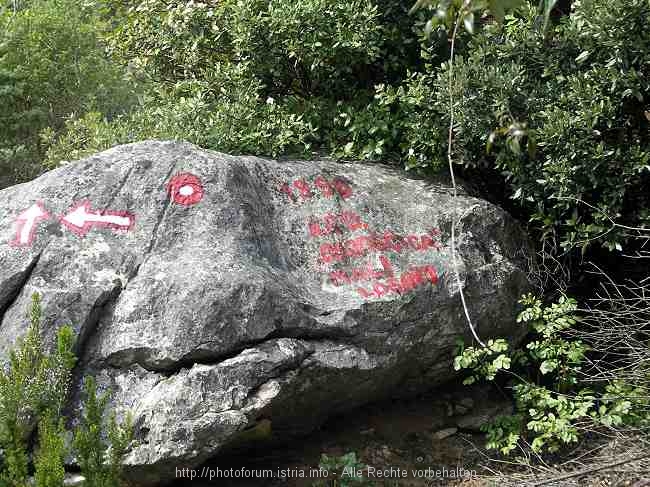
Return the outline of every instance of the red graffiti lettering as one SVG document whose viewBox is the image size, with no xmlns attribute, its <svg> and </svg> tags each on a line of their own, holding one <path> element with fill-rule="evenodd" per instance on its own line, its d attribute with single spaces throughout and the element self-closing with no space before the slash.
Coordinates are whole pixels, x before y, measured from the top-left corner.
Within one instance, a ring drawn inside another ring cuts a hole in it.
<svg viewBox="0 0 650 487">
<path fill-rule="evenodd" d="M 419 250 L 423 248 L 422 247 L 420 243 L 420 238 L 414 235 L 410 235 L 406 237 L 406 240 L 408 244 L 411 248 L 415 250 Z"/>
<path fill-rule="evenodd" d="M 380 298 L 382 297 L 389 292 L 389 288 L 385 284 L 378 282 L 373 285 L 373 289 L 375 296 L 376 296 Z"/>
<path fill-rule="evenodd" d="M 338 216 L 333 214 L 329 214 L 324 215 L 323 219 L 325 224 L 325 234 L 329 234 L 333 233 L 337 230 L 337 226 Z"/>
<path fill-rule="evenodd" d="M 313 182 L 313 184 L 325 198 L 330 198 L 338 193 L 341 198 L 345 200 L 352 196 L 353 192 L 352 187 L 346 181 L 341 178 L 336 178 L 332 181 L 327 181 L 323 176 L 317 176 Z M 292 182 L 293 188 L 297 189 L 303 199 L 308 199 L 312 197 L 313 193 L 309 183 L 303 179 L 299 179 Z M 296 201 L 296 197 L 291 187 L 287 182 L 280 186 L 280 191 L 286 194 L 292 201 Z"/>
<path fill-rule="evenodd" d="M 430 248 L 433 248 L 437 250 L 440 250 L 442 246 L 441 246 L 440 242 L 437 241 L 428 235 L 422 235 L 421 240 L 421 250 L 426 250 Z"/>
<path fill-rule="evenodd" d="M 308 227 L 310 235 L 313 237 L 318 237 L 322 235 L 323 235 L 320 223 L 316 221 L 313 220 L 308 223 Z"/>
<path fill-rule="evenodd" d="M 346 258 L 357 258 L 362 257 L 371 252 L 378 252 L 391 251 L 400 253 L 409 248 L 414 248 L 414 242 L 419 238 L 415 236 L 410 236 L 405 239 L 387 231 L 381 238 L 375 235 L 364 235 L 350 239 L 341 244 L 335 245 L 342 247 L 343 251 L 337 251 L 335 260 L 331 260 L 331 262 L 337 262 Z M 323 230 L 319 224 L 313 223 L 309 223 L 310 234 L 313 236 L 321 236 L 333 233 L 332 227 L 338 231 L 338 226 L 334 225 L 331 220 L 328 227 Z M 429 237 L 425 235 L 420 238 L 423 243 L 417 244 L 416 249 L 422 251 L 432 248 L 440 249 L 440 244 Z"/>
<path fill-rule="evenodd" d="M 386 232 L 381 236 L 374 236 L 373 241 L 373 249 L 379 251 L 383 251 L 392 250 L 392 243 L 394 236 L 391 232 Z"/>
<path fill-rule="evenodd" d="M 298 190 L 303 198 L 307 199 L 312 197 L 312 193 L 310 188 L 308 184 L 303 180 L 297 180 L 293 182 L 293 186 Z"/>
<path fill-rule="evenodd" d="M 365 299 L 367 299 L 373 297 L 373 294 L 365 289 L 361 287 L 359 287 L 356 289 L 359 295 Z"/>
<path fill-rule="evenodd" d="M 316 218 L 312 218 L 308 224 L 310 235 L 314 237 L 329 235 L 335 233 L 341 233 L 343 228 L 353 231 L 367 228 L 367 224 L 361 221 L 361 217 L 352 211 L 345 211 L 340 214 L 334 214 L 330 213 L 323 215 L 320 219 Z"/>
<path fill-rule="evenodd" d="M 425 265 L 412 268 L 398 277 L 389 276 L 385 269 L 383 276 L 386 282 L 374 282 L 372 292 L 360 287 L 356 290 L 363 298 L 376 297 L 380 298 L 388 294 L 401 294 L 409 292 L 429 282 L 434 285 L 438 283 L 438 274 L 434 265 Z M 372 269 L 372 276 L 368 275 L 369 279 L 375 279 L 379 272 Z M 348 278 L 340 278 L 339 282 L 347 281 Z M 354 277 L 350 280 L 355 281 Z"/>
<path fill-rule="evenodd" d="M 382 277 L 382 272 L 374 269 L 370 263 L 367 263 L 365 267 L 356 268 L 352 270 L 351 280 L 354 281 L 365 280 L 369 280 L 376 279 Z"/>
<path fill-rule="evenodd" d="M 327 263 L 331 263 L 340 261 L 343 257 L 343 249 L 340 243 L 335 244 L 325 243 L 320 246 L 320 257 L 323 262 Z"/>
<path fill-rule="evenodd" d="M 341 270 L 331 272 L 329 275 L 330 279 L 333 285 L 338 286 L 348 284 L 350 284 L 351 280 L 347 273 Z"/>
<path fill-rule="evenodd" d="M 371 238 L 367 236 L 361 236 L 347 241 L 346 241 L 344 245 L 346 257 L 360 257 L 364 255 L 371 246 Z"/>
<path fill-rule="evenodd" d="M 338 270 L 330 272 L 330 282 L 336 286 L 347 284 L 354 282 L 373 280 L 384 277 L 388 277 L 392 276 L 392 268 L 389 262 L 383 270 L 374 269 L 371 263 L 367 262 L 364 266 L 357 267 L 348 272 L 342 270 Z"/>
<path fill-rule="evenodd" d="M 352 196 L 353 191 L 349 184 L 340 178 L 335 178 L 333 182 L 334 187 L 341 197 L 341 198 L 345 200 Z"/>
<path fill-rule="evenodd" d="M 295 201 L 295 197 L 292 190 L 291 189 L 287 183 L 283 183 L 281 187 L 280 188 L 280 192 L 287 194 L 287 195 L 291 201 Z"/>
<path fill-rule="evenodd" d="M 402 274 L 400 279 L 402 288 L 404 292 L 410 291 L 421 285 L 425 282 L 419 270 L 417 269 L 413 269 Z"/>
<path fill-rule="evenodd" d="M 405 240 L 405 239 L 399 236 L 395 236 L 393 241 L 393 245 L 392 248 L 395 252 L 400 253 L 406 248 L 408 247 L 408 243 Z"/>
<path fill-rule="evenodd" d="M 334 190 L 332 186 L 326 179 L 319 175 L 314 182 L 315 186 L 321 191 L 322 195 L 327 198 L 331 198 L 334 194 Z"/>
<path fill-rule="evenodd" d="M 351 273 L 350 280 L 354 282 L 368 280 L 368 274 L 367 269 L 363 268 L 354 268 Z"/>
<path fill-rule="evenodd" d="M 438 280 L 438 274 L 436 268 L 432 265 L 426 265 L 421 268 L 421 272 L 427 277 L 432 284 L 437 284 Z"/>
<path fill-rule="evenodd" d="M 368 227 L 367 223 L 363 222 L 358 214 L 352 211 L 343 211 L 339 218 L 341 222 L 347 229 L 351 231 L 355 231 L 359 229 L 367 229 Z"/>
<path fill-rule="evenodd" d="M 388 277 L 392 277 L 394 274 L 392 266 L 389 259 L 383 255 L 380 256 L 380 261 L 384 270 L 385 275 Z"/>
<path fill-rule="evenodd" d="M 393 251 L 399 253 L 401 253 L 403 249 L 407 247 L 405 240 L 401 237 L 387 230 L 381 238 L 375 238 L 374 242 L 374 249 L 378 251 Z"/>
<path fill-rule="evenodd" d="M 352 211 L 345 211 L 339 214 L 331 213 L 327 213 L 320 219 L 312 219 L 309 224 L 309 232 L 312 237 L 316 237 L 329 235 L 335 232 L 340 233 L 342 227 L 347 229 L 352 232 L 356 230 L 368 228 L 368 224 L 362 221 L 360 216 Z"/>
<path fill-rule="evenodd" d="M 399 282 L 393 277 L 391 277 L 387 279 L 387 284 L 390 291 L 397 294 L 402 294 L 403 290 Z"/>
</svg>

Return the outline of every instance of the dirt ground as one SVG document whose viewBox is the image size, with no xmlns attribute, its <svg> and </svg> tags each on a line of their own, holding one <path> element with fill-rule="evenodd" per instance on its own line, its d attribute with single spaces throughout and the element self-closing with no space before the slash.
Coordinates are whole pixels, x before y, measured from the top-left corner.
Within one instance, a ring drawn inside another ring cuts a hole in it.
<svg viewBox="0 0 650 487">
<path fill-rule="evenodd" d="M 363 485 L 414 487 L 425 487 L 456 484 L 460 480 L 468 481 L 485 472 L 480 463 L 486 461 L 482 450 L 484 438 L 477 430 L 479 425 L 487 420 L 486 414 L 507 413 L 511 405 L 497 394 L 481 389 L 461 388 L 450 392 L 433 391 L 416 398 L 393 400 L 372 404 L 332 419 L 311 435 L 284 445 L 277 445 L 222 458 L 206 464 L 203 473 L 212 472 L 213 479 L 179 482 L 174 485 L 239 487 L 276 486 L 295 487 L 330 486 L 345 487 L 346 483 L 334 480 L 336 475 L 330 469 L 318 470 L 321 453 L 335 458 L 350 452 L 355 452 L 362 475 L 370 481 Z M 248 475 L 265 470 L 272 471 L 276 478 L 241 478 L 242 468 Z M 460 429 L 457 423 L 461 417 L 471 424 L 470 428 Z M 360 484 L 349 482 L 350 487 Z M 232 474 L 223 473 L 232 469 Z"/>
<path fill-rule="evenodd" d="M 646 436 L 641 437 L 642 441 L 608 441 L 586 438 L 579 444 L 531 468 L 522 469 L 502 462 L 494 462 L 495 454 L 484 449 L 484 437 L 479 430 L 492 416 L 512 413 L 512 405 L 504 393 L 487 386 L 476 386 L 434 391 L 415 398 L 384 401 L 370 405 L 331 419 L 318 430 L 307 436 L 284 444 L 262 445 L 257 450 L 221 457 L 196 469 L 196 479 L 179 478 L 172 486 L 215 487 L 430 487 L 439 486 L 474 487 L 650 487 L 650 455 L 639 461 L 597 470 L 602 466 L 646 450 L 632 451 L 641 443 L 647 444 Z M 350 476 L 338 478 L 342 470 L 332 467 L 318 469 L 322 454 L 337 458 L 351 452 L 355 452 L 357 463 L 356 471 L 364 477 L 364 483 L 352 482 Z M 583 475 L 573 475 L 582 469 L 589 472 Z M 568 471 L 570 478 L 562 478 Z"/>
</svg>

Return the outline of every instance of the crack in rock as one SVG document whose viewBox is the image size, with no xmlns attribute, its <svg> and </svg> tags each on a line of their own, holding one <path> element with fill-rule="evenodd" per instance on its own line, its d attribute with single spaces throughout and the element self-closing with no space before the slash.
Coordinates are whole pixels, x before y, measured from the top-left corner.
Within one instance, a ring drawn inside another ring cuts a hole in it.
<svg viewBox="0 0 650 487">
<path fill-rule="evenodd" d="M 0 285 L 0 327 L 1 327 L 4 317 L 7 312 L 12 306 L 29 280 L 40 259 L 42 252 L 38 252 L 28 264 L 25 270 L 17 273 L 9 277 L 4 283 Z"/>
<path fill-rule="evenodd" d="M 0 278 L 0 355 L 26 330 L 25 318 L 32 289 L 43 295 L 43 328 L 48 343 L 62 325 L 72 324 L 78 333 L 79 360 L 69 411 L 77 417 L 83 375 L 94 374 L 102 388 L 111 389 L 111 406 L 119 416 L 134 412 L 139 443 L 130 450 L 125 466 L 129 479 L 140 486 L 158 485 L 173 478 L 176 465 L 191 468 L 242 440 L 242 431 L 266 420 L 277 438 L 307 433 L 332 415 L 378 399 L 421 392 L 456 377 L 451 358 L 457 339 L 469 337 L 452 276 L 448 227 L 453 214 L 461 215 L 456 253 L 470 313 L 483 339 L 506 335 L 516 340 L 522 332 L 515 322 L 517 298 L 530 289 L 529 268 L 534 256 L 524 231 L 505 211 L 488 202 L 461 192 L 456 200 L 443 180 L 429 181 L 381 164 L 343 164 L 332 161 L 282 161 L 222 154 L 179 142 L 148 141 L 116 147 L 83 160 L 70 163 L 20 187 L 0 191 L 0 256 L 7 278 Z M 40 226 L 32 248 L 11 248 L 16 216 L 39 200 L 55 216 L 78 204 L 77 197 L 104 211 L 103 216 L 127 212 L 136 219 L 133 228 L 94 225 L 81 236 L 53 223 Z M 169 195 L 166 188 L 171 178 L 189 172 L 192 182 Z"/>
</svg>

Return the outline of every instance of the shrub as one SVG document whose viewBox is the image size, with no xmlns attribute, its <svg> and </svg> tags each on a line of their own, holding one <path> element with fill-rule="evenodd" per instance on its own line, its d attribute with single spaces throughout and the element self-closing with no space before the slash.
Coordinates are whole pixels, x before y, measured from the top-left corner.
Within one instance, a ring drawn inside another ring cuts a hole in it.
<svg viewBox="0 0 650 487">
<path fill-rule="evenodd" d="M 403 56 L 413 57 L 410 38 L 397 40 L 402 31 L 395 31 L 396 21 L 404 31 L 410 31 L 410 21 L 406 14 L 410 2 L 384 0 L 378 5 L 368 0 L 341 2 L 337 0 L 306 0 L 299 2 L 284 0 L 263 1 L 185 2 L 170 4 L 161 0 L 148 0 L 144 2 L 106 2 L 119 20 L 117 28 L 110 36 L 112 49 L 117 58 L 132 64 L 137 74 L 155 81 L 174 82 L 207 79 L 218 66 L 247 64 L 250 78 L 256 79 L 265 87 L 265 95 L 282 96 L 292 94 L 303 97 L 320 96 L 343 98 L 356 96 L 359 89 L 369 88 L 378 77 L 399 71 L 405 62 Z"/>
<path fill-rule="evenodd" d="M 47 413 L 39 422 L 38 429 L 38 451 L 36 455 L 34 464 L 35 470 L 34 478 L 36 487 L 58 487 L 62 486 L 65 478 L 64 459 L 67 452 L 65 444 L 65 431 L 63 418 L 55 420 L 51 413 Z"/>
<path fill-rule="evenodd" d="M 507 454 L 514 450 L 523 436 L 532 437 L 531 447 L 535 451 L 547 450 L 554 453 L 563 445 L 577 442 L 583 432 L 590 430 L 595 431 L 600 427 L 650 426 L 650 398 L 647 393 L 647 384 L 630 382 L 619 376 L 601 378 L 599 389 L 588 387 L 580 380 L 583 367 L 590 362 L 587 357 L 590 347 L 582 339 L 570 336 L 576 333 L 576 325 L 583 319 L 576 314 L 577 308 L 575 300 L 563 297 L 555 304 L 544 306 L 540 300 L 531 295 L 526 295 L 520 301 L 525 307 L 516 320 L 530 327 L 533 337 L 524 348 L 511 353 L 509 344 L 503 339 L 488 342 L 488 347 L 462 349 L 454 361 L 455 370 L 467 369 L 471 373 L 464 382 L 468 384 L 481 379 L 494 380 L 499 373 L 509 375 L 517 406 L 516 415 L 498 417 L 484 428 L 487 434 L 487 446 Z M 629 364 L 632 369 L 643 369 L 643 363 Z M 509 373 L 513 367 L 518 367 L 518 373 Z"/>
<path fill-rule="evenodd" d="M 26 481 L 28 473 L 27 441 L 39 419 L 46 416 L 53 417 L 60 414 L 65 401 L 73 366 L 75 361 L 72 349 L 74 341 L 72 328 L 68 327 L 60 328 L 57 339 L 57 347 L 52 356 L 44 353 L 40 333 L 41 310 L 39 297 L 35 293 L 32 302 L 30 326 L 24 338 L 19 342 L 17 350 L 10 352 L 8 368 L 0 370 L 0 443 L 5 451 L 4 469 L 0 474 L 0 479 L 10 485 L 23 485 Z"/>
<path fill-rule="evenodd" d="M 133 111 L 117 118 L 115 106 L 105 102 L 110 83 L 100 86 L 92 75 L 86 92 L 64 90 L 46 114 L 42 104 L 18 109 L 19 119 L 10 114 L 11 142 L 0 147 L 1 158 L 28 159 L 35 146 L 40 154 L 47 149 L 49 167 L 116 144 L 151 138 L 181 139 L 226 152 L 268 155 L 327 153 L 340 158 L 376 159 L 399 158 L 410 168 L 438 172 L 444 165 L 447 144 L 449 72 L 447 32 L 426 22 L 435 9 L 430 6 L 407 16 L 411 2 L 396 0 L 340 0 L 187 2 L 171 3 L 158 0 L 102 3 L 103 22 L 94 18 L 92 41 L 82 43 L 94 61 L 104 31 L 115 63 L 146 89 Z M 529 219 L 538 236 L 558 251 L 597 243 L 612 251 L 629 244 L 627 226 L 646 226 L 650 218 L 650 202 L 644 188 L 650 179 L 649 86 L 650 36 L 644 27 L 650 18 L 650 8 L 645 0 L 585 0 L 573 2 L 573 14 L 543 27 L 536 6 L 524 5 L 498 25 L 484 18 L 476 22 L 477 35 L 459 35 L 453 89 L 455 120 L 455 160 L 472 175 L 495 177 L 509 186 L 509 197 Z M 18 106 L 31 85 L 23 74 L 35 69 L 31 64 L 18 69 L 15 59 L 0 72 L 9 104 Z M 53 126 L 32 143 L 26 143 L 20 127 L 37 127 Z M 27 38 L 17 20 L 5 52 L 16 52 L 17 39 Z M 41 53 L 36 58 L 50 67 L 37 72 L 59 69 Z M 54 90 L 45 87 L 40 98 L 54 97 Z M 22 16 L 36 15 L 37 6 L 21 11 Z M 61 134 L 64 113 L 74 112 Z M 64 70 L 52 79 L 64 80 L 72 76 Z M 43 0 L 33 5 L 55 5 Z"/>
<path fill-rule="evenodd" d="M 650 143 L 647 104 L 650 97 L 650 35 L 645 27 L 650 19 L 650 5 L 644 0 L 623 1 L 586 0 L 573 2 L 574 10 L 571 16 L 544 31 L 540 28 L 535 8 L 521 8 L 520 15 L 507 17 L 504 27 L 486 24 L 481 35 L 472 36 L 466 49 L 455 61 L 454 96 L 456 161 L 468 168 L 497 168 L 510 186 L 512 199 L 523 208 L 543 237 L 557 249 L 583 248 L 596 241 L 610 250 L 619 249 L 627 242 L 626 229 L 611 222 L 631 226 L 647 225 L 649 219 L 647 193 L 641 190 L 650 175 Z M 437 168 L 444 159 L 445 129 L 448 125 L 448 63 L 442 69 L 414 74 L 398 94 L 405 114 L 399 121 L 408 143 L 403 144 L 403 156 L 412 167 Z"/>
<path fill-rule="evenodd" d="M 41 310 L 39 294 L 34 294 L 32 300 L 30 326 L 24 338 L 19 342 L 16 350 L 11 351 L 8 366 L 0 369 L 0 446 L 4 457 L 0 465 L 0 485 L 10 487 L 26 487 L 30 473 L 29 440 L 36 427 L 38 440 L 33 462 L 34 480 L 37 487 L 62 487 L 65 473 L 63 461 L 69 451 L 64 440 L 67 434 L 64 423 L 63 409 L 69 392 L 72 370 L 77 360 L 73 352 L 74 333 L 71 327 L 62 327 L 57 334 L 57 347 L 51 354 L 45 352 L 40 333 Z M 120 461 L 131 439 L 131 425 L 129 417 L 124 424 L 119 424 L 113 414 L 110 418 L 107 435 L 108 441 L 102 439 L 103 417 L 107 402 L 107 396 L 97 399 L 94 381 L 90 376 L 86 381 L 86 398 L 83 409 L 83 418 L 76 432 L 74 446 L 89 487 L 94 486 L 114 487 L 118 485 L 121 472 Z"/>
<path fill-rule="evenodd" d="M 48 149 L 47 164 L 51 167 L 63 160 L 73 160 L 84 155 L 122 143 L 128 143 L 145 139 L 168 139 L 185 140 L 199 145 L 233 153 L 252 153 L 275 156 L 286 152 L 308 154 L 315 136 L 315 130 L 305 117 L 292 110 L 291 101 L 283 102 L 271 98 L 261 99 L 259 84 L 240 78 L 239 68 L 233 72 L 218 74 L 230 78 L 228 88 L 215 89 L 215 85 L 207 81 L 180 82 L 168 88 L 160 86 L 156 93 L 152 93 L 146 104 L 138 110 L 109 122 L 98 113 L 90 113 L 80 119 L 69 121 L 67 131 Z"/>
<path fill-rule="evenodd" d="M 132 429 L 129 417 L 123 426 L 118 425 L 115 416 L 111 415 L 108 431 L 108 439 L 104 438 L 102 427 L 104 415 L 108 399 L 108 395 L 97 396 L 96 383 L 92 377 L 87 377 L 84 386 L 85 397 L 83 404 L 83 415 L 74 433 L 73 445 L 78 455 L 78 459 L 82 474 L 85 479 L 84 485 L 88 487 L 115 487 L 121 485 L 121 460 L 132 437 Z"/>
<path fill-rule="evenodd" d="M 58 134 L 69 117 L 76 117 L 90 110 L 99 110 L 110 118 L 128 104 L 130 86 L 123 81 L 121 69 L 108 60 L 99 37 L 104 28 L 94 12 L 95 5 L 63 0 L 34 0 L 15 13 L 12 8 L 0 8 L 0 104 L 3 108 L 0 114 L 0 166 L 6 176 L 0 183 L 6 184 L 32 177 L 40 171 L 40 163 L 46 149 L 38 135 L 45 127 Z"/>
<path fill-rule="evenodd" d="M 147 83 L 148 90 L 137 110 L 117 120 L 94 114 L 69 122 L 65 135 L 50 134 L 48 160 L 50 166 L 115 144 L 150 138 L 182 139 L 222 151 L 276 156 L 286 154 L 309 156 L 314 152 L 331 152 L 341 156 L 357 155 L 375 160 L 391 150 L 397 134 L 391 134 L 391 140 L 385 140 L 386 122 L 374 124 L 378 115 L 389 116 L 389 110 L 373 105 L 374 84 L 398 81 L 419 60 L 417 35 L 407 14 L 411 1 L 395 0 L 342 2 L 335 0 L 225 2 L 213 3 L 190 2 L 170 5 L 159 0 L 136 3 L 108 2 L 108 8 L 119 20 L 109 39 L 114 58 L 126 66 L 133 77 Z M 366 113 L 364 119 L 349 126 L 345 121 L 351 114 Z M 371 131 L 369 139 L 363 132 Z"/>
</svg>

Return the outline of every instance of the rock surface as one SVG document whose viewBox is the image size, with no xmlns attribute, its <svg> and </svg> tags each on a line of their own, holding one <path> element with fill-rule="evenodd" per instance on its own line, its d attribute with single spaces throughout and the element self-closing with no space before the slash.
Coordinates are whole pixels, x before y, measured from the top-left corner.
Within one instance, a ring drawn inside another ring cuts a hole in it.
<svg viewBox="0 0 650 487">
<path fill-rule="evenodd" d="M 133 412 L 137 442 L 126 459 L 127 473 L 140 484 L 156 484 L 173 478 L 175 469 L 193 467 L 246 437 L 263 420 L 275 437 L 308 432 L 330 415 L 382 397 L 412 394 L 453 378 L 451 359 L 458 338 L 469 336 L 453 275 L 450 248 L 450 224 L 456 204 L 458 267 L 472 317 L 482 338 L 519 334 L 514 318 L 518 296 L 528 289 L 527 263 L 531 253 L 523 232 L 504 211 L 485 201 L 462 194 L 454 201 L 447 186 L 409 177 L 399 170 L 376 164 L 342 164 L 329 161 L 287 162 L 224 155 L 177 142 L 145 142 L 118 147 L 64 166 L 33 181 L 0 191 L 0 357 L 26 331 L 30 297 L 35 291 L 42 295 L 45 337 L 51 340 L 57 328 L 69 323 L 78 331 L 79 374 L 94 374 L 103 386 L 112 388 L 112 406 L 120 413 Z"/>
</svg>

